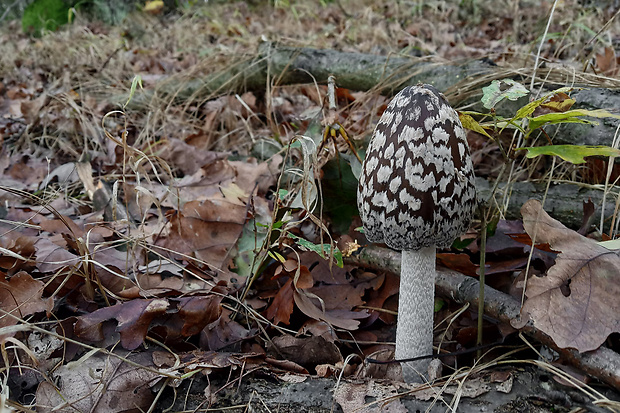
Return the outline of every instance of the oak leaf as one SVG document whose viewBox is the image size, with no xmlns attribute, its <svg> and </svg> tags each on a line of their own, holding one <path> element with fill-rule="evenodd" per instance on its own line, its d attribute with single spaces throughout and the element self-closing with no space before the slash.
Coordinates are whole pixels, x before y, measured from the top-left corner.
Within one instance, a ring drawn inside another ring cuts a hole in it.
<svg viewBox="0 0 620 413">
<path fill-rule="evenodd" d="M 548 270 L 546 276 L 530 278 L 527 284 L 526 293 L 528 298 L 522 309 L 522 326 L 515 323 L 515 327 L 521 327 L 526 323 L 528 313 L 535 326 L 550 336 L 560 348 L 574 348 L 581 352 L 597 349 L 606 339 L 609 334 L 620 331 L 620 261 L 619 252 L 608 249 L 566 227 L 548 215 L 538 200 L 529 200 L 521 209 L 525 230 L 538 243 L 548 243 L 553 249 L 561 252 L 556 259 L 556 264 Z"/>
</svg>

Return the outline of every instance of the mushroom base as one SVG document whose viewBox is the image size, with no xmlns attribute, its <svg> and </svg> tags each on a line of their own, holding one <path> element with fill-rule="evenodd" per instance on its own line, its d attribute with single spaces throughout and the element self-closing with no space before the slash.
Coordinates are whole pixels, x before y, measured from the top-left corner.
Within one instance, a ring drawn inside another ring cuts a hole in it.
<svg viewBox="0 0 620 413">
<path fill-rule="evenodd" d="M 417 251 L 402 251 L 401 277 L 400 284 L 395 356 L 397 360 L 431 355 L 433 351 L 434 290 L 435 286 L 435 269 L 436 249 L 434 245 Z M 423 382 L 428 373 L 428 369 L 431 358 L 409 362 L 401 363 L 405 382 Z"/>
</svg>

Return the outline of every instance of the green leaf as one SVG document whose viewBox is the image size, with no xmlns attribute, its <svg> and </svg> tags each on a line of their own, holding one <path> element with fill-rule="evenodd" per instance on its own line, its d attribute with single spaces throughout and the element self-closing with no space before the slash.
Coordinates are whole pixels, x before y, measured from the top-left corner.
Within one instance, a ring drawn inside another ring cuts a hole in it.
<svg viewBox="0 0 620 413">
<path fill-rule="evenodd" d="M 515 101 L 522 97 L 530 93 L 523 85 L 511 79 L 505 79 L 503 80 L 495 80 L 488 86 L 482 88 L 483 94 L 481 100 L 485 108 L 490 109 L 496 106 L 500 102 L 505 99 Z M 502 85 L 509 87 L 506 89 L 502 90 Z"/>
<path fill-rule="evenodd" d="M 563 119 L 559 118 L 555 120 L 547 122 L 543 125 L 536 125 L 535 127 L 531 127 L 525 135 L 525 139 L 529 138 L 532 132 L 534 132 L 538 127 L 556 124 L 561 123 L 571 123 L 586 124 L 597 125 L 598 123 L 594 121 L 590 121 L 586 119 L 584 119 L 573 117 L 575 118 L 569 118 Z"/>
<path fill-rule="evenodd" d="M 360 213 L 357 210 L 357 193 L 358 181 L 353 172 L 350 164 L 345 158 L 344 153 L 326 163 L 323 167 L 323 175 L 321 179 L 323 210 L 324 215 L 329 217 L 331 221 L 333 230 L 340 233 L 346 233 L 354 217 Z M 355 165 L 359 165 L 359 161 L 355 160 Z"/>
<path fill-rule="evenodd" d="M 522 119 L 532 114 L 538 106 L 539 106 L 546 100 L 546 96 L 542 98 L 538 99 L 527 104 L 518 110 L 513 119 L 514 120 Z"/>
<path fill-rule="evenodd" d="M 235 272 L 241 276 L 246 277 L 253 277 L 257 275 L 266 257 L 265 245 L 269 231 L 270 226 L 276 227 L 279 223 L 272 224 L 272 217 L 270 213 L 257 211 L 251 219 L 244 225 L 242 233 L 237 243 L 237 253 L 234 259 L 236 269 Z"/>
<path fill-rule="evenodd" d="M 544 103 L 557 94 L 562 93 L 567 93 L 576 89 L 571 87 L 562 87 L 546 94 L 540 98 L 533 101 L 524 106 L 518 110 L 513 120 L 522 119 L 532 114 L 535 110 L 538 107 Z"/>
<path fill-rule="evenodd" d="M 138 85 L 139 85 L 141 89 L 143 89 L 141 76 L 136 74 L 132 80 L 132 82 L 128 99 L 124 106 L 125 107 L 127 106 L 132 99 L 134 95 Z"/>
<path fill-rule="evenodd" d="M 46 31 L 55 31 L 59 27 L 69 22 L 68 16 L 70 12 L 71 6 L 70 2 L 62 0 L 35 0 L 26 7 L 22 16 L 22 27 L 24 32 L 32 34 L 38 38 Z M 10 8 L 11 6 L 6 6 Z"/>
<path fill-rule="evenodd" d="M 472 243 L 472 242 L 476 240 L 472 238 L 468 238 L 462 239 L 460 238 L 456 238 L 453 242 L 451 247 L 455 249 L 461 250 L 465 248 Z"/>
<path fill-rule="evenodd" d="M 284 200 L 289 193 L 290 192 L 286 189 L 279 189 L 278 192 L 278 197 L 280 200 Z"/>
<path fill-rule="evenodd" d="M 620 119 L 620 115 L 613 114 L 607 110 L 601 109 L 593 110 L 579 109 L 575 109 L 564 112 L 544 114 L 530 119 L 529 126 L 530 130 L 534 130 L 546 124 L 567 123 L 586 123 L 591 124 L 596 122 L 594 122 L 579 118 L 579 116 L 585 116 L 599 118 L 604 118 L 608 117 Z"/>
<path fill-rule="evenodd" d="M 268 255 L 274 259 L 275 260 L 281 263 L 283 263 L 287 260 L 283 256 L 276 251 L 270 251 L 272 250 L 268 251 Z"/>
<path fill-rule="evenodd" d="M 296 241 L 299 246 L 307 250 L 312 251 L 316 253 L 324 259 L 329 260 L 332 255 L 332 246 L 329 244 L 315 244 L 307 240 L 290 233 L 289 232 L 288 236 Z M 336 261 L 336 265 L 341 268 L 343 268 L 343 257 L 341 251 L 336 247 L 334 246 L 333 257 Z"/>
<path fill-rule="evenodd" d="M 436 297 L 434 301 L 434 312 L 438 312 L 445 306 L 446 302 L 442 299 L 438 297 Z"/>
<path fill-rule="evenodd" d="M 620 150 L 618 149 L 606 146 L 591 146 L 569 145 L 550 145 L 552 146 L 517 148 L 519 150 L 528 150 L 527 158 L 533 158 L 542 155 L 554 155 L 574 164 L 585 163 L 584 157 L 591 156 L 607 156 L 620 157 Z"/>
</svg>

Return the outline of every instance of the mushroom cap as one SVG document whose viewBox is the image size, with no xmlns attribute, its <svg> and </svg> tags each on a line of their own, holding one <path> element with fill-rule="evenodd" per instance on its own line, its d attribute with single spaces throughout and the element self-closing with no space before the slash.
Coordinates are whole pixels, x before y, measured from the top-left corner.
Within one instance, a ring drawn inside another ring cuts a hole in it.
<svg viewBox="0 0 620 413">
<path fill-rule="evenodd" d="M 392 100 L 378 122 L 369 145 L 359 181 L 357 201 L 367 240 L 374 242 L 383 242 L 391 248 L 399 250 L 417 250 L 434 245 L 438 247 L 449 247 L 455 238 L 466 231 L 475 212 L 476 200 L 473 168 L 466 139 L 466 133 L 456 112 L 437 89 L 429 84 L 403 88 Z"/>
</svg>

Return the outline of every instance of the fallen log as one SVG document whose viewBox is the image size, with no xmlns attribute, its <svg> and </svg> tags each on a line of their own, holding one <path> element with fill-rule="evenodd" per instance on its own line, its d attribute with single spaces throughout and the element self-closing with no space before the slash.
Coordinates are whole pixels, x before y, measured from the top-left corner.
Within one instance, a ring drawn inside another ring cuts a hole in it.
<svg viewBox="0 0 620 413">
<path fill-rule="evenodd" d="M 601 210 L 603 195 L 602 185 L 583 185 L 576 183 L 551 184 L 548 189 L 546 182 L 516 182 L 509 186 L 505 182 L 497 185 L 496 191 L 489 206 L 502 210 L 504 219 L 521 219 L 520 207 L 530 199 L 537 199 L 541 201 L 545 198 L 545 209 L 550 215 L 570 228 L 577 229 L 583 225 L 583 202 L 591 200 L 596 209 L 590 219 L 590 223 L 598 224 L 602 212 L 606 219 L 613 217 L 618 189 L 613 189 L 607 196 L 605 211 Z M 486 202 L 489 198 L 494 187 L 493 183 L 483 178 L 476 178 L 476 186 L 479 202 Z M 504 209 L 504 194 L 509 201 Z"/>
<path fill-rule="evenodd" d="M 339 87 L 360 91 L 365 91 L 378 87 L 381 93 L 391 94 L 409 85 L 414 85 L 420 82 L 432 84 L 443 91 L 453 88 L 457 90 L 458 83 L 466 83 L 468 79 L 478 78 L 491 73 L 494 67 L 489 61 L 471 60 L 457 64 L 417 57 L 409 57 L 400 55 L 386 56 L 330 50 L 281 46 L 270 43 L 263 43 L 259 48 L 257 55 L 249 57 L 231 65 L 224 70 L 213 74 L 205 78 L 180 81 L 172 77 L 158 85 L 155 90 L 158 95 L 170 96 L 182 101 L 206 98 L 225 93 L 241 93 L 248 91 L 265 90 L 268 84 L 285 85 L 314 83 L 325 84 L 330 75 L 335 76 Z M 148 92 L 141 97 L 136 96 L 132 104 L 141 104 L 152 95 Z M 118 102 L 125 103 L 126 97 Z"/>
<path fill-rule="evenodd" d="M 601 347 L 593 352 L 580 353 L 572 349 L 564 349 L 557 347 L 550 337 L 535 327 L 529 322 L 521 331 L 531 337 L 559 353 L 561 358 L 587 374 L 594 377 L 620 391 L 620 355 L 605 347 Z M 478 280 L 454 271 L 443 269 L 437 269 L 436 290 L 438 294 L 461 304 L 468 303 L 478 308 L 478 297 L 479 285 Z M 358 253 L 346 259 L 348 263 L 375 269 L 387 270 L 400 275 L 400 253 L 386 248 L 375 246 L 370 246 L 361 249 Z M 485 291 L 484 314 L 504 323 L 509 324 L 520 316 L 520 303 L 512 297 L 490 287 L 486 286 Z"/>
<path fill-rule="evenodd" d="M 524 82 L 530 75 L 527 70 L 499 67 L 487 59 L 452 62 L 435 57 L 421 57 L 398 55 L 386 56 L 321 49 L 289 47 L 267 42 L 260 45 L 256 55 L 239 58 L 225 69 L 202 78 L 187 79 L 181 76 L 172 76 L 163 80 L 153 89 L 137 93 L 129 103 L 129 107 L 142 107 L 155 98 L 165 98 L 183 102 L 192 101 L 204 101 L 219 95 L 249 91 L 264 91 L 269 84 L 286 85 L 313 83 L 325 84 L 329 75 L 335 76 L 339 87 L 357 91 L 367 91 L 373 89 L 382 94 L 391 95 L 404 87 L 422 83 L 432 84 L 439 90 L 445 93 L 453 106 L 472 104 L 475 111 L 487 112 L 479 102 L 483 87 L 495 79 L 512 78 Z M 548 133 L 556 144 L 601 145 L 611 145 L 619 120 L 601 119 L 597 125 L 572 124 L 549 128 Z M 577 102 L 573 109 L 607 109 L 620 107 L 620 81 L 606 79 L 612 87 L 590 87 L 599 80 L 585 73 L 570 85 L 588 89 L 575 91 L 572 96 Z M 548 91 L 566 85 L 567 74 L 560 67 L 538 68 L 536 73 Z M 527 97 L 514 102 L 502 102 L 496 109 L 497 113 L 509 116 L 529 101 Z M 128 95 L 112 99 L 121 106 L 127 101 Z"/>
</svg>

